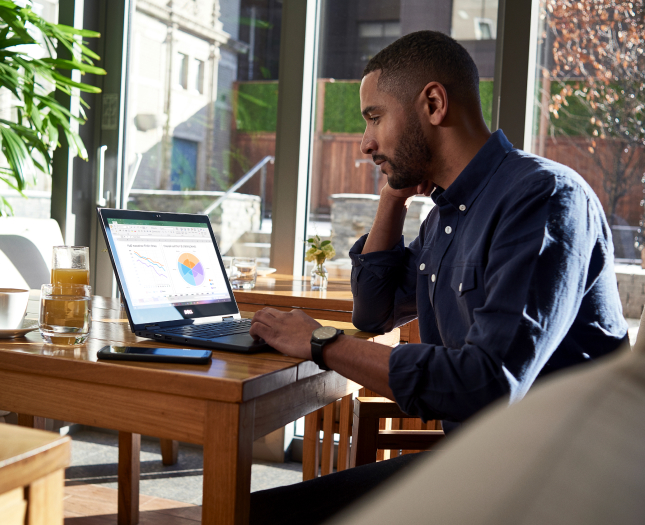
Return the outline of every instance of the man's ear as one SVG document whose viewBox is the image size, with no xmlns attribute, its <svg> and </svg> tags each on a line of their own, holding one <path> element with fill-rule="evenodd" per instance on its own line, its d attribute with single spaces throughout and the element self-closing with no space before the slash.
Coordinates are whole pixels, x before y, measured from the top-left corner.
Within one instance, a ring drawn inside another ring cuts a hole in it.
<svg viewBox="0 0 645 525">
<path fill-rule="evenodd" d="M 438 126 L 443 122 L 446 117 L 448 108 L 448 97 L 444 86 L 437 82 L 429 82 L 423 89 L 420 95 L 422 110 L 428 121 L 432 125 Z"/>
</svg>

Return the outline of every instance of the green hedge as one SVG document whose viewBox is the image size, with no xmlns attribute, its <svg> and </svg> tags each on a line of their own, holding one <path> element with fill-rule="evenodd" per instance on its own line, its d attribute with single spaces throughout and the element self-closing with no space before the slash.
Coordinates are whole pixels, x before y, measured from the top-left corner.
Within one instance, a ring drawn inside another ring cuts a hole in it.
<svg viewBox="0 0 645 525">
<path fill-rule="evenodd" d="M 249 132 L 276 132 L 278 88 L 277 82 L 249 82 L 238 84 L 238 91 L 236 121 L 238 130 Z M 364 133 L 365 123 L 360 112 L 360 101 L 359 97 L 360 81 L 326 82 L 325 89 L 325 105 L 323 117 L 323 132 L 328 133 Z M 480 81 L 480 94 L 484 118 L 489 128 L 491 120 L 493 92 L 493 81 Z"/>
<path fill-rule="evenodd" d="M 239 83 L 238 85 L 236 113 L 235 117 L 238 130 L 248 132 L 275 132 L 277 124 L 278 86 L 277 80 L 274 82 L 255 82 Z"/>
</svg>

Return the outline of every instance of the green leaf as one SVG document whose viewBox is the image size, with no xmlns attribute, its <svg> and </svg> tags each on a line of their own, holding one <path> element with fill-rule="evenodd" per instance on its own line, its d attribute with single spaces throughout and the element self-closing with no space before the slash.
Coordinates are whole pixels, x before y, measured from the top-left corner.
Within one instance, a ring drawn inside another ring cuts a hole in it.
<svg viewBox="0 0 645 525">
<path fill-rule="evenodd" d="M 0 134 L 2 137 L 2 151 L 14 173 L 17 188 L 22 191 L 26 187 L 27 183 L 35 179 L 35 168 L 31 156 L 24 143 L 16 134 L 12 129 L 0 125 Z"/>
<path fill-rule="evenodd" d="M 77 70 L 87 73 L 99 75 L 104 75 L 107 73 L 104 69 L 73 60 L 70 60 L 47 58 L 39 60 L 43 63 L 53 65 L 56 69 Z"/>
<path fill-rule="evenodd" d="M 102 35 L 100 33 L 91 30 L 75 28 L 70 26 L 60 24 L 56 24 L 56 28 L 62 32 L 67 33 L 73 35 L 78 35 L 91 38 L 98 38 Z"/>
<path fill-rule="evenodd" d="M 56 79 L 57 83 L 62 83 L 64 86 L 75 87 L 83 91 L 90 93 L 101 93 L 101 89 L 95 86 L 83 83 L 76 82 L 56 72 L 52 72 L 52 76 Z"/>
<path fill-rule="evenodd" d="M 330 240 L 326 240 L 321 243 L 321 247 L 324 246 L 331 244 L 331 241 Z"/>
<path fill-rule="evenodd" d="M 313 238 L 308 238 L 310 239 L 307 239 L 308 244 L 309 243 L 313 243 L 315 242 Z"/>
</svg>

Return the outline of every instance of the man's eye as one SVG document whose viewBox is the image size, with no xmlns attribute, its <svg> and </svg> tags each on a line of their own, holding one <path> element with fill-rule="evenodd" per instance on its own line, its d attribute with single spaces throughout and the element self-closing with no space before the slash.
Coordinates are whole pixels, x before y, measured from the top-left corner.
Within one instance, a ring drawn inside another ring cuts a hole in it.
<svg viewBox="0 0 645 525">
<path fill-rule="evenodd" d="M 369 121 L 370 120 L 374 123 L 376 123 L 379 117 L 369 117 Z"/>
</svg>

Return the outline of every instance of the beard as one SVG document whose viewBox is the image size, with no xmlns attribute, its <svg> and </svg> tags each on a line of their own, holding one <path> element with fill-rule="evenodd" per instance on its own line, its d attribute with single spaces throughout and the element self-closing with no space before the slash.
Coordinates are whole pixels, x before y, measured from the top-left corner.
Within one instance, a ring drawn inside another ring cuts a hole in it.
<svg viewBox="0 0 645 525">
<path fill-rule="evenodd" d="M 426 178 L 433 155 L 422 128 L 418 116 L 414 115 L 404 129 L 392 159 L 383 155 L 372 156 L 375 161 L 381 159 L 388 162 L 391 168 L 391 174 L 387 175 L 389 187 L 398 190 L 421 184 Z"/>
</svg>

